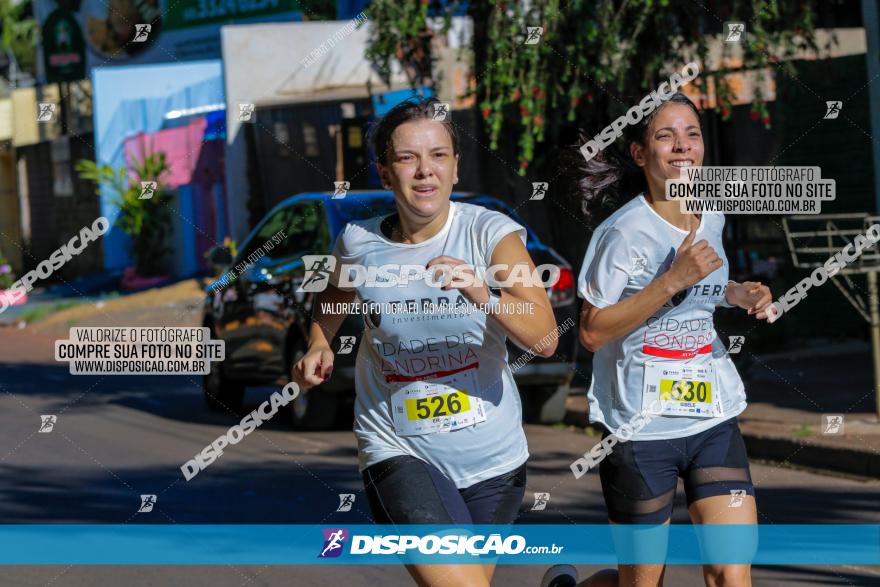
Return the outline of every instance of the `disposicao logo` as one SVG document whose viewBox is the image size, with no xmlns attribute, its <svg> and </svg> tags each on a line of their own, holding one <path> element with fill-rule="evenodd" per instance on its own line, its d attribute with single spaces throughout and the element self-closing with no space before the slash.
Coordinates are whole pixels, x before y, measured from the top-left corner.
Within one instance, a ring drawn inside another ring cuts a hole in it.
<svg viewBox="0 0 880 587">
<path fill-rule="evenodd" d="M 318 558 L 326 558 L 337 557 L 341 555 L 344 549 L 343 544 L 349 535 L 347 530 L 339 528 L 332 528 L 328 529 L 323 529 L 324 539 L 323 547 Z"/>
</svg>

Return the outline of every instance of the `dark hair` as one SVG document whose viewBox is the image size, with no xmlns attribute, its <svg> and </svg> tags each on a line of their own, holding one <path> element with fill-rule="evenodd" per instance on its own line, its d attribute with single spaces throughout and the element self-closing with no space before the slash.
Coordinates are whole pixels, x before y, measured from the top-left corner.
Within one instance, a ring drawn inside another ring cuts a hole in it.
<svg viewBox="0 0 880 587">
<path fill-rule="evenodd" d="M 386 163 L 388 153 L 391 148 L 391 138 L 394 131 L 397 127 L 409 121 L 425 119 L 434 119 L 435 111 L 435 104 L 442 103 L 436 97 L 424 98 L 413 97 L 395 106 L 371 126 L 368 135 L 376 160 L 381 163 Z M 450 119 L 451 111 L 444 119 L 437 121 L 443 124 L 452 139 L 453 152 L 456 156 L 459 152 L 457 132 Z"/>
<path fill-rule="evenodd" d="M 645 141 L 647 131 L 654 118 L 669 104 L 674 103 L 689 106 L 695 113 L 702 129 L 702 124 L 700 112 L 693 102 L 681 92 L 676 92 L 637 124 L 625 127 L 624 132 L 626 147 L 623 153 L 612 145 L 597 154 L 588 161 L 581 151 L 581 146 L 593 138 L 581 129 L 577 143 L 563 152 L 563 165 L 569 170 L 570 184 L 570 191 L 578 202 L 587 224 L 593 228 L 624 203 L 648 189 L 643 169 L 636 166 L 629 153 L 629 145 L 634 142 L 643 145 Z"/>
</svg>

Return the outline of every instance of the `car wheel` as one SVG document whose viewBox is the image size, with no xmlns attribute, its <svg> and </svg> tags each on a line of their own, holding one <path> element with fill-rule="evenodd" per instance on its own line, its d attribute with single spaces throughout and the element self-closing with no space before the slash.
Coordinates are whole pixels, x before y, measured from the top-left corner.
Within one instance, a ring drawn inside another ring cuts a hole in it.
<svg viewBox="0 0 880 587">
<path fill-rule="evenodd" d="M 203 389 L 205 401 L 211 411 L 238 413 L 242 407 L 245 390 L 245 385 L 230 381 L 224 377 L 222 370 L 222 362 L 212 362 L 210 373 L 203 378 Z"/>
<path fill-rule="evenodd" d="M 554 424 L 564 421 L 566 409 L 565 404 L 570 389 L 568 385 L 542 385 L 538 386 L 521 387 L 521 399 L 524 422 L 532 424 Z"/>
<path fill-rule="evenodd" d="M 290 405 L 291 416 L 295 427 L 302 430 L 313 431 L 332 429 L 337 418 L 339 398 L 336 393 L 324 391 L 319 385 L 306 390 L 302 390 Z M 291 363 L 291 380 L 293 367 L 305 353 L 302 343 L 298 344 L 293 351 Z"/>
</svg>

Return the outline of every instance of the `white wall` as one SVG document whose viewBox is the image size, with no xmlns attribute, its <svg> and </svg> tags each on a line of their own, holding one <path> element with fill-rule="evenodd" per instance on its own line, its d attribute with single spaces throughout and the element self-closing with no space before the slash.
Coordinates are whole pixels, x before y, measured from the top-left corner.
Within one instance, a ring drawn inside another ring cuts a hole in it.
<svg viewBox="0 0 880 587">
<path fill-rule="evenodd" d="M 246 205 L 249 193 L 247 177 L 247 154 L 241 124 L 238 119 L 239 103 L 255 103 L 311 101 L 323 93 L 367 97 L 366 81 L 370 78 L 374 92 L 384 92 L 384 86 L 363 56 L 367 39 L 367 24 L 349 33 L 345 28 L 351 21 L 323 21 L 317 22 L 224 26 L 221 31 L 227 111 L 226 181 L 228 192 L 230 227 L 233 235 L 239 240 L 247 234 L 247 214 Z M 327 52 L 310 62 L 302 63 L 305 58 L 323 44 Z M 393 78 L 396 87 L 402 85 L 406 80 L 398 71 Z M 270 129 L 256 129 L 262 133 Z"/>
<path fill-rule="evenodd" d="M 392 62 L 392 88 L 386 87 L 364 58 L 370 22 L 350 31 L 353 21 L 319 21 L 315 22 L 274 23 L 223 26 L 221 34 L 227 114 L 226 175 L 231 233 L 239 240 L 247 234 L 247 201 L 249 194 L 247 175 L 247 156 L 241 124 L 238 119 L 239 103 L 286 103 L 300 101 L 312 101 L 324 96 L 336 99 L 367 97 L 367 80 L 371 81 L 373 94 L 408 87 L 406 78 L 396 61 Z M 472 33 L 472 20 L 466 17 L 454 17 L 445 43 L 451 50 L 469 46 Z M 444 99 L 453 84 L 446 84 L 440 96 Z M 453 75 L 457 70 L 447 63 L 443 68 Z M 323 42 L 325 50 L 321 56 L 311 52 L 320 50 Z M 441 25 L 441 20 L 429 23 L 435 29 Z M 437 54 L 442 58 L 449 53 L 441 49 Z M 311 53 L 314 59 L 303 62 Z"/>
</svg>

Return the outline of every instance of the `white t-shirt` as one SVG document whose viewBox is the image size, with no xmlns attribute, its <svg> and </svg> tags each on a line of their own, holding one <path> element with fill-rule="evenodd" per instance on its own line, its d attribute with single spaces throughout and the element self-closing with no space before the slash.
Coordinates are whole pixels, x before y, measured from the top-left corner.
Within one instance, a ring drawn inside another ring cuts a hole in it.
<svg viewBox="0 0 880 587">
<path fill-rule="evenodd" d="M 359 443 L 359 470 L 395 456 L 411 455 L 435 465 L 461 489 L 507 472 L 527 461 L 529 455 L 522 423 L 522 410 L 518 391 L 508 364 L 505 332 L 498 321 L 472 306 L 465 312 L 454 309 L 469 304 L 456 289 L 444 291 L 425 280 L 412 280 L 404 287 L 340 287 L 356 290 L 359 301 L 377 304 L 401 303 L 410 305 L 407 312 L 365 316 L 365 328 L 357 356 L 355 380 L 356 394 L 354 431 Z M 525 244 L 526 229 L 502 213 L 462 202 L 450 202 L 450 212 L 442 231 L 419 244 L 403 244 L 389 240 L 379 229 L 384 216 L 349 223 L 337 239 L 334 254 L 339 264 L 358 264 L 368 267 L 389 264 L 424 264 L 444 254 L 477 266 L 489 266 L 494 247 L 506 235 L 516 232 Z M 432 381 L 450 372 L 463 373 L 476 382 L 475 396 L 479 397 L 486 419 L 470 426 L 418 435 L 398 435 L 392 415 L 392 394 L 400 389 L 400 381 Z M 447 310 L 422 312 L 424 301 L 454 306 Z"/>
<path fill-rule="evenodd" d="M 613 432 L 649 406 L 642 406 L 644 366 L 646 361 L 665 363 L 714 364 L 723 408 L 723 417 L 703 418 L 680 415 L 664 415 L 653 418 L 646 426 L 632 436 L 632 440 L 657 440 L 679 438 L 696 434 L 741 413 L 746 407 L 744 385 L 714 328 L 713 315 L 716 304 L 725 305 L 724 294 L 730 268 L 722 244 L 723 214 L 703 214 L 694 241 L 706 240 L 723 261 L 723 265 L 698 283 L 678 294 L 630 333 L 607 343 L 594 354 L 592 381 L 588 394 L 590 421 L 603 424 Z M 687 232 L 665 221 L 640 194 L 624 205 L 597 227 L 591 239 L 578 280 L 578 295 L 598 308 L 606 307 L 637 293 L 669 268 Z"/>
</svg>

